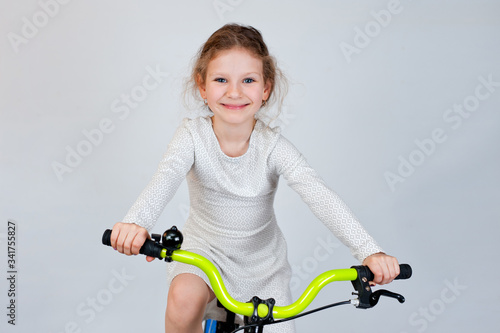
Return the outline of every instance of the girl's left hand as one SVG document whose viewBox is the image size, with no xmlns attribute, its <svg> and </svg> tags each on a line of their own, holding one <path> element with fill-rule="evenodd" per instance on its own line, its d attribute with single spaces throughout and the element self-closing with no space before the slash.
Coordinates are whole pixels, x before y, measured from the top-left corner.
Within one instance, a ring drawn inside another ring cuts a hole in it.
<svg viewBox="0 0 500 333">
<path fill-rule="evenodd" d="M 388 255 L 384 253 L 375 253 L 365 258 L 362 264 L 370 268 L 374 275 L 374 280 L 369 283 L 373 286 L 377 284 L 381 285 L 389 283 L 393 281 L 395 277 L 399 275 L 400 271 L 398 260 L 394 257 Z"/>
</svg>

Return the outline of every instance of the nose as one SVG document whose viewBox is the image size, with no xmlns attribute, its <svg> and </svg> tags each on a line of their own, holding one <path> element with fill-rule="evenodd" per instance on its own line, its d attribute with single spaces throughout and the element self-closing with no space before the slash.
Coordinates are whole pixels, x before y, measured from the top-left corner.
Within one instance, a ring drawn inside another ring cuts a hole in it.
<svg viewBox="0 0 500 333">
<path fill-rule="evenodd" d="M 242 96 L 241 88 L 240 84 L 237 82 L 232 82 L 232 83 L 228 85 L 227 96 L 233 98 L 238 98 Z"/>
</svg>

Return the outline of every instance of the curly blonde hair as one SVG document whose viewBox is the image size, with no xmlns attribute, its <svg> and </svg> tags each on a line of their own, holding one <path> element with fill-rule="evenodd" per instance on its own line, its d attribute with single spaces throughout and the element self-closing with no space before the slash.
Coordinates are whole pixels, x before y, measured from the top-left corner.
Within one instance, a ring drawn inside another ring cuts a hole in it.
<svg viewBox="0 0 500 333">
<path fill-rule="evenodd" d="M 264 82 L 269 82 L 271 87 L 269 98 L 259 113 L 261 113 L 263 108 L 268 109 L 277 102 L 278 106 L 278 113 L 275 118 L 279 116 L 288 87 L 288 83 L 286 77 L 278 66 L 275 58 L 270 54 L 261 34 L 261 32 L 253 27 L 232 23 L 225 25 L 213 33 L 201 47 L 194 58 L 192 71 L 185 85 L 185 102 L 191 97 L 199 107 L 204 104 L 198 90 L 198 84 L 204 84 L 206 79 L 207 69 L 209 62 L 217 56 L 219 52 L 229 50 L 233 48 L 243 48 L 258 58 L 262 60 Z M 191 104 L 187 102 L 186 105 Z"/>
</svg>

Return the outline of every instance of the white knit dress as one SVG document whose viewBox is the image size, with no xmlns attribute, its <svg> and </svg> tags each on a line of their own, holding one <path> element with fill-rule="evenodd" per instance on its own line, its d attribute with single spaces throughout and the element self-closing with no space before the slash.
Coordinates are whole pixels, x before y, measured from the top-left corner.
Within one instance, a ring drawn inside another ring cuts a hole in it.
<svg viewBox="0 0 500 333">
<path fill-rule="evenodd" d="M 258 119 L 251 135 L 247 153 L 238 157 L 230 157 L 224 154 L 213 131 L 211 118 L 207 116 L 184 120 L 177 130 L 153 178 L 124 218 L 124 222 L 134 223 L 151 230 L 165 207 L 175 193 L 182 181 L 187 178 L 190 200 L 189 216 L 182 230 L 184 237 L 183 249 L 201 254 L 211 260 L 219 270 L 230 294 L 239 301 L 246 302 L 256 295 L 263 299 L 274 297 L 278 306 L 289 305 L 292 301 L 289 286 L 291 271 L 287 258 L 286 242 L 276 220 L 273 207 L 274 198 L 280 176 L 284 177 L 290 187 L 297 192 L 312 211 L 333 233 L 337 238 L 350 248 L 354 257 L 361 261 L 368 256 L 382 250 L 367 233 L 336 193 L 329 189 L 296 148 L 275 129 L 270 128 Z M 173 262 L 168 265 L 168 283 L 179 273 L 192 273 L 198 275 L 209 284 L 208 277 L 199 269 L 190 265 Z M 295 333 L 293 322 L 267 326 L 265 332 Z M 206 311 L 220 320 L 223 312 L 216 316 L 213 304 Z"/>
</svg>

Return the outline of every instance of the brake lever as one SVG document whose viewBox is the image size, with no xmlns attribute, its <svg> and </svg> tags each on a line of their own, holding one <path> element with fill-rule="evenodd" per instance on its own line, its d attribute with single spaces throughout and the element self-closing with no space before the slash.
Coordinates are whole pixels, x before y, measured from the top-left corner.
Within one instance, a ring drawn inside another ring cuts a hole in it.
<svg viewBox="0 0 500 333">
<path fill-rule="evenodd" d="M 358 299 L 354 303 L 357 308 L 367 309 L 375 306 L 378 302 L 381 296 L 384 296 L 397 299 L 400 303 L 404 303 L 405 299 L 402 295 L 383 289 L 373 292 L 368 280 L 374 278 L 370 275 L 371 273 L 366 266 L 351 266 L 356 269 L 358 273 L 358 276 L 356 280 L 351 281 L 353 286 L 356 291 L 353 295 L 357 295 Z"/>
<path fill-rule="evenodd" d="M 358 273 L 358 276 L 356 280 L 351 281 L 353 286 L 356 291 L 353 295 L 359 296 L 354 304 L 357 308 L 367 309 L 372 307 L 371 303 L 371 299 L 372 291 L 371 287 L 369 284 L 369 274 L 367 269 L 363 266 L 351 266 L 356 269 Z M 377 299 L 378 302 L 378 296 Z"/>
<path fill-rule="evenodd" d="M 400 303 L 404 303 L 405 299 L 403 295 L 392 292 L 387 290 L 382 289 L 374 292 L 370 295 L 370 297 L 369 302 L 372 307 L 376 305 L 378 303 L 380 296 L 384 296 L 397 299 Z"/>
</svg>

